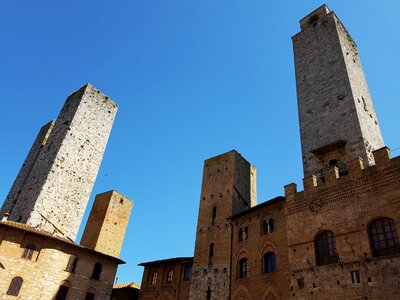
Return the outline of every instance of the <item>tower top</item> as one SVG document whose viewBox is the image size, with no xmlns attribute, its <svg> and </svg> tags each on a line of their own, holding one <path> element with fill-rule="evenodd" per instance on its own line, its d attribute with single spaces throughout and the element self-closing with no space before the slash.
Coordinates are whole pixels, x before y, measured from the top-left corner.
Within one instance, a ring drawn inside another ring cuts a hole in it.
<svg viewBox="0 0 400 300">
<path fill-rule="evenodd" d="M 301 30 L 304 30 L 311 26 L 317 21 L 325 16 L 331 12 L 331 11 L 327 6 L 325 3 L 318 8 L 313 11 L 306 16 L 302 18 L 299 22 L 300 24 Z"/>
<path fill-rule="evenodd" d="M 372 152 L 384 146 L 383 140 L 357 49 L 355 43 L 339 19 L 325 4 L 318 8 L 300 20 L 301 31 L 292 38 L 295 58 L 296 82 L 304 174 L 305 178 L 314 175 L 323 180 L 325 171 L 332 167 L 337 167 L 340 173 L 347 173 L 347 165 L 351 160 L 361 157 L 367 165 L 374 165 L 374 158 Z"/>
</svg>

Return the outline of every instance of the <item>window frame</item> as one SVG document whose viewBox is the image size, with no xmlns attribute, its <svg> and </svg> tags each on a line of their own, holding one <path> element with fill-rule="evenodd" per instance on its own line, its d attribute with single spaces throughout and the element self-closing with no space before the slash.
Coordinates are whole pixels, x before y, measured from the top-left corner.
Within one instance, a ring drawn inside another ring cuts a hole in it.
<svg viewBox="0 0 400 300">
<path fill-rule="evenodd" d="M 23 254 L 22 252 L 21 258 L 33 261 L 33 256 L 35 252 L 38 248 L 36 244 L 32 242 L 31 242 L 24 246 Z"/>
<path fill-rule="evenodd" d="M 249 277 L 249 261 L 247 257 L 244 257 L 240 259 L 238 265 L 238 278 L 241 279 L 245 279 Z"/>
<path fill-rule="evenodd" d="M 263 273 L 266 274 L 276 273 L 277 272 L 277 268 L 276 255 L 273 251 L 267 251 L 263 256 L 263 263 L 264 261 L 263 269 Z"/>
<path fill-rule="evenodd" d="M 169 284 L 173 282 L 173 277 L 174 273 L 173 269 L 170 269 L 167 273 L 167 277 L 166 282 Z"/>
<path fill-rule="evenodd" d="M 334 232 L 326 230 L 319 233 L 314 239 L 314 244 L 316 264 L 318 266 L 334 264 L 339 262 L 339 258 L 336 247 L 336 238 Z"/>
<path fill-rule="evenodd" d="M 382 217 L 376 219 L 369 224 L 368 229 L 368 235 L 370 243 L 370 247 L 372 256 L 375 257 L 386 256 L 400 253 L 400 243 L 399 236 L 397 231 L 396 224 L 392 218 L 386 217 Z"/>
</svg>

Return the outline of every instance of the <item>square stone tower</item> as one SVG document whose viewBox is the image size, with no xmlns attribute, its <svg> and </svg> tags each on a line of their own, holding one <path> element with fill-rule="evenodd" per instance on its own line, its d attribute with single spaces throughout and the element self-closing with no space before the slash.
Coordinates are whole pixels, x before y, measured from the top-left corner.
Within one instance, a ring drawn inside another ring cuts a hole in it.
<svg viewBox="0 0 400 300">
<path fill-rule="evenodd" d="M 129 219 L 133 204 L 133 201 L 115 191 L 111 191 L 96 195 L 95 201 L 88 219 L 80 244 L 87 247 L 108 255 L 116 257 L 119 257 Z"/>
<path fill-rule="evenodd" d="M 24 223 L 33 227 L 47 231 L 55 235 L 74 240 L 76 236 L 94 184 L 118 107 L 114 102 L 91 85 L 87 84 L 68 97 L 56 121 L 51 122 L 42 128 L 25 161 L 1 209 L 2 214 L 9 213 L 9 220 Z"/>
<path fill-rule="evenodd" d="M 327 6 L 323 5 L 305 17 L 300 22 L 301 31 L 292 38 L 294 50 L 298 104 L 304 173 L 305 178 L 314 175 L 323 180 L 324 171 L 333 166 L 338 167 L 341 173 L 346 173 L 346 165 L 350 160 L 361 157 L 366 165 L 374 165 L 373 151 L 384 146 L 383 140 L 378 122 L 361 64 L 356 44 L 339 19 Z"/>
<path fill-rule="evenodd" d="M 202 187 L 197 227 L 195 249 L 190 291 L 190 299 L 213 299 L 217 300 L 228 299 L 229 294 L 231 254 L 231 227 L 227 218 L 256 205 L 256 169 L 238 153 L 234 150 L 206 160 L 204 164 Z"/>
</svg>

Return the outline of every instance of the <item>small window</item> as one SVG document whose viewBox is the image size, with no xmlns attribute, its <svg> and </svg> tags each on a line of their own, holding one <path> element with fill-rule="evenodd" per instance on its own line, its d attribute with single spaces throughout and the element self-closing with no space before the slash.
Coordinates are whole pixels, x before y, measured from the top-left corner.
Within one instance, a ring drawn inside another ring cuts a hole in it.
<svg viewBox="0 0 400 300">
<path fill-rule="evenodd" d="M 85 299 L 83 300 L 94 300 L 95 298 L 95 290 L 92 288 L 90 288 L 86 293 Z"/>
<path fill-rule="evenodd" d="M 211 243 L 209 247 L 209 264 L 213 264 L 214 250 L 214 243 Z"/>
<path fill-rule="evenodd" d="M 191 268 L 187 266 L 184 268 L 184 281 L 186 281 L 190 280 L 190 278 Z"/>
<path fill-rule="evenodd" d="M 247 278 L 248 276 L 248 259 L 246 258 L 242 258 L 239 262 L 239 278 Z"/>
<path fill-rule="evenodd" d="M 304 278 L 298 278 L 297 281 L 298 287 L 299 289 L 303 289 L 305 285 Z"/>
<path fill-rule="evenodd" d="M 371 223 L 369 227 L 369 235 L 372 253 L 372 255 L 376 257 L 400 253 L 400 244 L 398 235 L 395 224 L 393 219 L 389 218 L 380 218 Z"/>
<path fill-rule="evenodd" d="M 173 270 L 169 270 L 167 274 L 167 283 L 171 283 L 173 279 Z"/>
<path fill-rule="evenodd" d="M 56 296 L 55 300 L 63 300 L 67 299 L 67 298 L 69 287 L 64 285 L 61 285 L 59 288 L 58 292 Z"/>
<path fill-rule="evenodd" d="M 276 258 L 275 253 L 271 252 L 266 252 L 268 253 L 264 254 L 264 273 L 272 273 L 276 272 Z"/>
<path fill-rule="evenodd" d="M 338 263 L 338 255 L 336 250 L 335 237 L 334 233 L 330 231 L 326 231 L 321 233 L 316 237 L 315 242 L 316 259 L 317 265 L 325 265 L 329 264 Z"/>
<path fill-rule="evenodd" d="M 217 212 L 217 207 L 215 206 L 213 206 L 212 215 L 212 225 L 216 224 L 215 223 L 216 216 Z"/>
<path fill-rule="evenodd" d="M 211 300 L 211 289 L 212 288 L 208 287 L 206 295 L 206 299 L 209 300 Z"/>
<path fill-rule="evenodd" d="M 358 271 L 352 271 L 350 272 L 351 276 L 353 285 L 355 283 L 359 283 L 361 282 L 360 277 L 360 272 Z"/>
<path fill-rule="evenodd" d="M 156 273 L 153 273 L 151 284 L 154 285 L 158 284 L 157 283 L 157 281 L 158 273 L 154 272 Z"/>
<path fill-rule="evenodd" d="M 14 277 L 11 282 L 9 287 L 7 291 L 7 295 L 14 296 L 18 296 L 19 293 L 23 282 L 23 279 L 20 277 Z"/>
<path fill-rule="evenodd" d="M 36 250 L 36 245 L 33 243 L 29 243 L 24 249 L 23 253 L 21 257 L 26 259 L 31 260 L 35 250 Z"/>
<path fill-rule="evenodd" d="M 96 263 L 94 266 L 91 278 L 97 280 L 101 279 L 100 278 L 100 276 L 102 269 L 102 265 L 100 263 Z"/>
<path fill-rule="evenodd" d="M 72 273 L 76 272 L 75 271 L 78 259 L 76 256 L 72 255 L 70 257 L 66 268 L 65 271 Z"/>
<path fill-rule="evenodd" d="M 248 227 L 246 226 L 239 229 L 239 241 L 243 241 L 247 240 L 248 236 Z"/>
<path fill-rule="evenodd" d="M 272 218 L 266 218 L 268 219 L 264 219 L 262 223 L 262 228 L 263 234 L 269 234 L 273 232 L 274 230 L 274 222 Z"/>
</svg>

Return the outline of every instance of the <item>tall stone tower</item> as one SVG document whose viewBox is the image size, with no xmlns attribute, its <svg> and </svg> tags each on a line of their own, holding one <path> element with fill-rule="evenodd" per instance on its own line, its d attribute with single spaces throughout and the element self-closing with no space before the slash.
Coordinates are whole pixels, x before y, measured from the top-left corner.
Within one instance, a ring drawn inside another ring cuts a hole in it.
<svg viewBox="0 0 400 300">
<path fill-rule="evenodd" d="M 98 195 L 97 194 L 83 234 L 80 244 L 87 247 L 114 257 L 119 257 L 133 204 L 133 202 L 124 196 L 115 191 L 110 191 Z"/>
<path fill-rule="evenodd" d="M 68 97 L 56 121 L 51 122 L 42 128 L 23 165 L 1 209 L 1 214 L 10 213 L 9 220 L 21 222 L 36 228 L 44 230 L 56 235 L 74 240 L 78 231 L 103 155 L 115 116 L 118 106 L 110 99 L 101 93 L 91 85 L 87 84 Z"/>
<path fill-rule="evenodd" d="M 190 292 L 190 299 L 210 299 L 219 300 L 228 299 L 229 293 L 231 254 L 231 227 L 226 218 L 248 209 L 256 204 L 256 169 L 238 153 L 234 150 L 206 160 L 204 165 L 202 186 L 197 229 L 194 258 Z"/>
<path fill-rule="evenodd" d="M 339 172 L 346 173 L 346 163 L 360 156 L 368 166 L 375 163 L 371 152 L 384 146 L 383 140 L 364 74 L 362 69 L 356 44 L 341 22 L 327 6 L 323 5 L 304 18 L 300 22 L 301 31 L 292 38 L 294 49 L 298 105 L 304 172 L 304 176 L 307 177 L 314 174 L 322 180 L 325 169 L 334 166 L 339 167 Z"/>
</svg>

